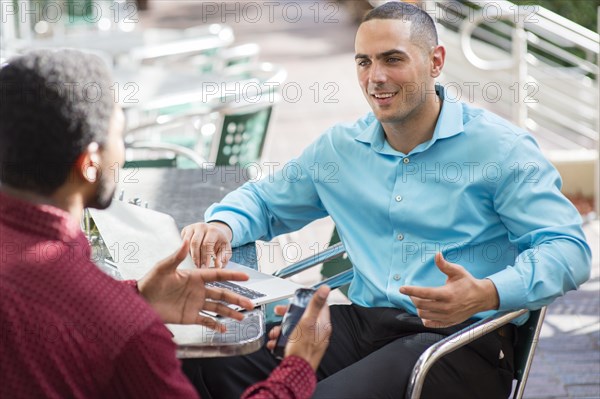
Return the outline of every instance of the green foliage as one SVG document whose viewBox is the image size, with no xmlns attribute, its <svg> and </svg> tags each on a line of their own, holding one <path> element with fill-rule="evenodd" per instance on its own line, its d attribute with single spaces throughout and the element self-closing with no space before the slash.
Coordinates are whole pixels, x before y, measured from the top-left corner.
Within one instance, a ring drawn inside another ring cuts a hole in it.
<svg viewBox="0 0 600 399">
<path fill-rule="evenodd" d="M 596 32 L 598 31 L 597 20 L 597 9 L 600 5 L 600 0 L 512 0 L 512 2 L 518 5 L 538 5 L 548 9 L 587 28 Z"/>
</svg>

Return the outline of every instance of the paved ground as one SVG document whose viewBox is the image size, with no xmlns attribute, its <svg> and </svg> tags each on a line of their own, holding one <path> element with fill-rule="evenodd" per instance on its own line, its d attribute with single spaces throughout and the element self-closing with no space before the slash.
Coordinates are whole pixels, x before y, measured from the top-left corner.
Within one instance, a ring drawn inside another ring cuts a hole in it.
<svg viewBox="0 0 600 399">
<path fill-rule="evenodd" d="M 261 44 L 263 60 L 283 65 L 288 71 L 289 91 L 274 112 L 266 156 L 271 161 L 283 162 L 296 155 L 326 128 L 336 122 L 354 120 L 369 110 L 355 81 L 353 57 L 353 40 L 356 27 L 346 11 L 335 4 L 313 1 L 296 2 L 292 1 L 260 2 L 216 2 L 151 0 L 149 11 L 142 15 L 142 26 L 187 27 L 209 22 L 222 22 L 233 25 L 238 43 L 255 42 Z M 592 278 L 577 292 L 571 292 L 550 306 L 525 396 L 538 399 L 587 398 L 600 398 L 600 274 L 598 245 L 600 237 L 597 221 L 584 227 L 594 251 L 594 265 Z M 301 244 L 304 256 L 311 254 L 316 244 L 321 248 L 327 243 L 332 226 L 327 220 L 309 226 L 288 239 Z M 265 255 L 271 252 L 273 256 L 262 256 L 261 262 L 265 268 L 282 265 L 302 255 L 295 251 L 295 246 L 287 246 L 287 258 L 283 260 L 278 251 L 262 251 Z M 292 90 L 299 87 L 302 92 L 298 95 Z M 303 279 L 316 278 L 313 272 Z"/>
</svg>

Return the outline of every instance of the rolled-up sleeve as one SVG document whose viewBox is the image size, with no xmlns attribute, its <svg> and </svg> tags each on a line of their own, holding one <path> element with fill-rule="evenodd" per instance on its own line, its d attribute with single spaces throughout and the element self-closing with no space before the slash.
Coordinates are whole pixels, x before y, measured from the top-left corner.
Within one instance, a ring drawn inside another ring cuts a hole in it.
<svg viewBox="0 0 600 399">
<path fill-rule="evenodd" d="M 534 140 L 529 135 L 523 134 L 516 138 L 503 164 L 502 178 L 497 184 L 494 205 L 509 233 L 509 240 L 519 251 L 514 264 L 488 277 L 496 286 L 500 301 L 500 311 L 526 307 L 533 310 L 548 304 L 567 291 L 575 289 L 589 278 L 591 269 L 591 252 L 581 227 L 581 219 L 576 209 L 560 191 L 562 182 L 559 173 L 542 154 Z"/>
<path fill-rule="evenodd" d="M 299 158 L 286 163 L 280 170 L 256 182 L 248 182 L 238 189 L 226 195 L 222 201 L 209 207 L 205 214 L 205 222 L 218 220 L 228 224 L 232 230 L 233 236 L 232 245 L 239 246 L 258 239 L 269 240 L 278 235 L 292 231 L 298 230 L 310 222 L 328 215 L 319 197 L 310 168 L 314 158 L 315 146 L 319 146 L 318 142 L 308 147 Z"/>
</svg>

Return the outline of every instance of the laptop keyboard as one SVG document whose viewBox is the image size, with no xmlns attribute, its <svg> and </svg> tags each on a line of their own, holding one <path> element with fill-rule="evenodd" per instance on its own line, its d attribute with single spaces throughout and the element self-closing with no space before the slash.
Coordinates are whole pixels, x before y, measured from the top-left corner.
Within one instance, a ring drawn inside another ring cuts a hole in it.
<svg viewBox="0 0 600 399">
<path fill-rule="evenodd" d="M 266 296 L 266 294 L 264 294 L 228 281 L 223 281 L 221 282 L 210 282 L 206 283 L 206 286 L 217 288 L 226 289 L 230 290 L 240 295 L 248 298 L 252 300 L 255 299 Z"/>
</svg>

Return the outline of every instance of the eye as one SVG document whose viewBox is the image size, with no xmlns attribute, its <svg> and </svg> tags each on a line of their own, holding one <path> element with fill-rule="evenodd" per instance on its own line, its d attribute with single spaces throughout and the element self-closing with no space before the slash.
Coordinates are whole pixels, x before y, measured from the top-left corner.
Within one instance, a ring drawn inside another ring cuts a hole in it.
<svg viewBox="0 0 600 399">
<path fill-rule="evenodd" d="M 390 63 L 394 63 L 401 62 L 401 59 L 396 57 L 389 57 L 388 59 L 387 57 L 387 62 Z"/>
<path fill-rule="evenodd" d="M 370 63 L 370 61 L 366 59 L 360 59 L 358 60 L 357 61 L 357 66 L 361 67 L 365 67 L 369 65 Z"/>
</svg>

